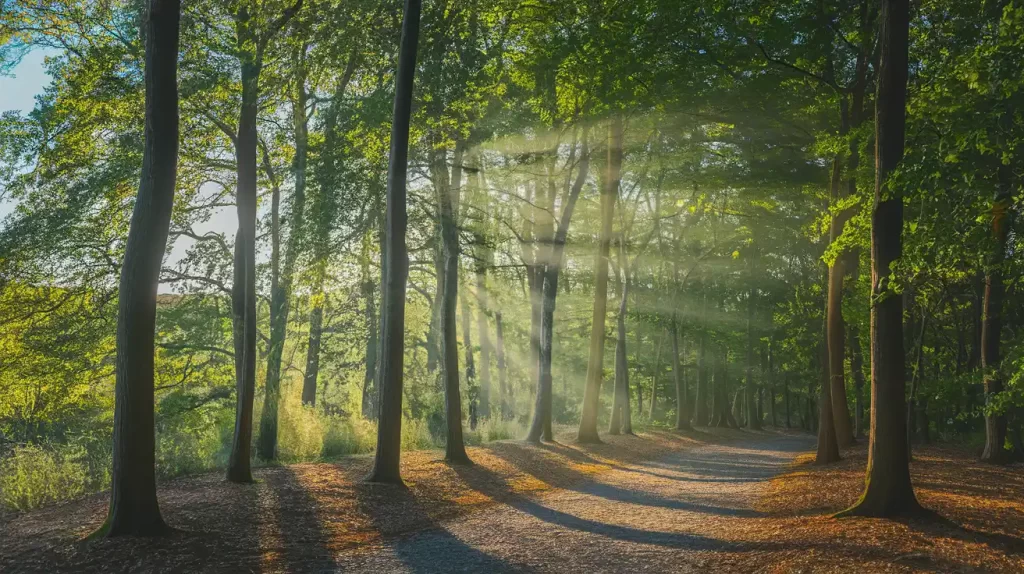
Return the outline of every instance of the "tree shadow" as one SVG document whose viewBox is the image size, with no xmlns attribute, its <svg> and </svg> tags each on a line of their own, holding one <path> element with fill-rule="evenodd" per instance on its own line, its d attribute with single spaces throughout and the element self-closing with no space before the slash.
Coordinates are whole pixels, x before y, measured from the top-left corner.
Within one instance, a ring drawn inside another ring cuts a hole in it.
<svg viewBox="0 0 1024 574">
<path fill-rule="evenodd" d="M 317 499 L 301 481 L 293 467 L 287 466 L 267 471 L 264 480 L 268 491 L 266 495 L 272 497 L 273 518 L 276 522 L 276 533 L 279 538 L 279 547 L 268 549 L 275 561 L 279 561 L 284 570 L 291 572 L 322 571 L 333 571 L 336 567 L 335 555 L 331 548 L 331 534 L 325 526 L 326 513 Z"/>
<path fill-rule="evenodd" d="M 431 515 L 418 499 L 414 488 L 362 482 L 358 477 L 353 477 L 358 512 L 370 517 L 373 527 L 383 538 L 382 543 L 404 567 L 415 573 L 442 572 L 517 572 L 525 569 L 471 546 L 447 530 L 436 517 Z M 451 465 L 455 472 L 472 472 L 481 466 Z M 372 570 L 394 570 L 393 566 L 374 564 Z"/>
</svg>

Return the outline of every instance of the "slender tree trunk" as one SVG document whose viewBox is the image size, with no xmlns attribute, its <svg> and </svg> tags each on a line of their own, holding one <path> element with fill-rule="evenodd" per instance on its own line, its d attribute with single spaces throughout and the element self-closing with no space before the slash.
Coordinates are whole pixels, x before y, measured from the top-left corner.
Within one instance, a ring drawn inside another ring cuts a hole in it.
<svg viewBox="0 0 1024 574">
<path fill-rule="evenodd" d="M 620 251 L 620 262 L 617 275 L 620 294 L 620 299 L 616 321 L 615 375 L 613 393 L 613 401 L 608 433 L 612 435 L 617 435 L 623 432 L 623 423 L 628 418 L 629 404 L 629 397 L 627 367 L 625 314 L 626 312 L 628 288 L 626 284 L 626 280 L 622 277 L 624 261 Z"/>
<path fill-rule="evenodd" d="M 849 354 L 850 358 L 852 375 L 854 380 L 855 396 L 855 436 L 859 438 L 863 436 L 864 413 L 863 396 L 864 379 L 863 370 L 863 357 L 859 337 L 859 328 L 855 325 L 849 325 L 848 328 L 849 333 L 848 342 L 850 346 L 850 350 Z"/>
<path fill-rule="evenodd" d="M 457 321 L 459 262 L 460 255 L 456 213 L 461 185 L 462 143 L 457 143 L 450 177 L 447 165 L 447 151 L 442 149 L 434 152 L 431 169 L 437 197 L 438 215 L 444 261 L 442 272 L 442 289 L 436 296 L 440 311 L 441 374 L 444 389 L 446 426 L 445 461 L 457 464 L 466 464 L 470 462 L 465 450 L 463 439 L 461 394 L 456 325 Z M 462 334 L 466 357 L 466 378 L 470 401 L 470 426 L 475 428 L 475 410 L 473 405 L 475 390 L 475 370 L 471 340 L 469 308 L 464 295 L 462 301 Z"/>
<path fill-rule="evenodd" d="M 377 287 L 371 276 L 369 263 L 370 255 L 371 234 L 368 232 L 364 235 L 361 272 L 362 276 L 362 288 L 365 305 L 366 338 L 365 351 L 364 379 L 361 406 L 364 418 L 372 419 L 376 410 L 376 390 L 375 386 L 378 355 L 378 340 L 379 336 L 377 324 L 378 313 L 376 307 L 374 298 Z"/>
<path fill-rule="evenodd" d="M 120 278 L 118 304 L 114 424 L 112 456 L 111 497 L 108 517 L 101 530 L 107 537 L 165 535 L 169 530 L 162 518 L 157 500 L 155 474 L 154 387 L 155 330 L 159 276 L 169 230 L 175 188 L 179 136 L 177 70 L 180 12 L 180 0 L 149 0 L 145 18 L 145 68 L 146 105 L 142 175 L 131 221 Z"/>
<path fill-rule="evenodd" d="M 323 276 L 317 278 L 313 292 L 309 323 L 309 332 L 306 362 L 301 399 L 303 405 L 315 406 L 316 401 L 317 385 L 319 370 L 319 361 L 323 329 L 324 297 Z"/>
<path fill-rule="evenodd" d="M 652 421 L 656 420 L 657 410 L 657 390 L 658 380 L 661 370 L 661 356 L 664 339 L 664 333 L 658 343 L 654 368 L 652 379 L 652 384 L 651 401 L 649 415 L 648 419 Z"/>
<path fill-rule="evenodd" d="M 558 286 L 568 229 L 577 202 L 589 169 L 589 152 L 586 130 L 582 142 L 580 163 L 576 180 L 571 186 L 560 216 L 558 224 L 550 238 L 550 246 L 547 252 L 545 264 L 540 267 L 543 271 L 539 279 L 541 294 L 540 326 L 537 367 L 537 388 L 534 414 L 526 440 L 536 442 L 542 439 L 553 442 L 552 419 L 552 384 L 553 322 Z M 550 203 L 552 210 L 554 206 L 553 199 Z"/>
<path fill-rule="evenodd" d="M 791 419 L 790 394 L 789 387 L 789 373 L 788 371 L 783 374 L 783 390 L 785 414 L 785 425 L 787 429 L 792 428 Z"/>
<path fill-rule="evenodd" d="M 818 430 L 818 442 L 815 460 L 815 464 L 826 464 L 835 462 L 840 460 L 840 456 L 832 410 L 831 387 L 829 380 L 829 354 L 826 340 L 820 347 L 820 359 L 821 387 Z"/>
<path fill-rule="evenodd" d="M 257 134 L 258 84 L 261 66 L 257 58 L 250 53 L 243 52 L 241 79 L 242 88 L 241 109 L 238 123 L 236 147 L 237 175 L 237 192 L 236 196 L 238 227 L 235 242 L 233 302 L 236 362 L 236 419 L 226 478 L 232 482 L 247 483 L 252 481 L 250 466 L 253 410 L 256 370 L 256 342 L 257 336 L 255 282 L 255 254 L 257 203 Z M 246 42 L 240 33 L 239 44 Z"/>
<path fill-rule="evenodd" d="M 894 292 L 889 280 L 892 262 L 898 260 L 902 253 L 903 202 L 897 190 L 888 187 L 888 178 L 903 158 L 908 65 L 909 23 L 909 0 L 882 0 L 881 51 L 876 100 L 876 175 L 875 198 L 872 215 L 872 302 L 871 316 L 872 380 L 871 423 L 866 488 L 860 500 L 839 516 L 887 517 L 920 511 L 911 483 L 905 432 L 905 382 L 902 313 L 902 298 Z"/>
<path fill-rule="evenodd" d="M 480 350 L 480 416 L 484 418 L 490 418 L 491 414 L 490 409 L 491 399 L 490 395 L 491 387 L 491 376 L 490 365 L 491 345 L 487 318 L 489 301 L 486 284 L 486 276 L 485 257 L 480 257 L 476 269 L 476 289 L 479 306 L 477 317 L 477 322 Z M 477 240 L 482 242 L 482 237 Z"/>
<path fill-rule="evenodd" d="M 766 360 L 766 383 L 768 390 L 768 402 L 770 411 L 771 423 L 772 427 L 778 427 L 778 420 L 776 415 L 775 394 L 776 389 L 775 384 L 776 380 L 775 377 L 774 362 L 775 358 L 774 349 L 774 337 L 769 338 Z"/>
<path fill-rule="evenodd" d="M 1004 278 L 1004 265 L 1007 241 L 1013 217 L 1012 208 L 1012 166 L 1000 163 L 997 174 L 998 190 L 991 209 L 991 221 L 992 247 L 986 266 L 981 344 L 981 360 L 986 406 L 1005 388 L 1001 368 L 1001 337 L 1005 291 Z M 1003 464 L 1011 461 L 1011 454 L 1005 447 L 1007 435 L 1007 417 L 1005 413 L 986 413 L 985 419 L 986 441 L 981 460 L 988 463 Z M 1006 147 L 1002 133 L 1012 130 L 1012 114 L 1008 109 L 1001 121 L 1002 125 L 997 141 L 1002 149 Z"/>
<path fill-rule="evenodd" d="M 294 70 L 296 77 L 295 93 L 292 101 L 295 154 L 293 160 L 294 188 L 290 232 L 285 251 L 283 268 L 278 275 L 278 263 L 280 255 L 280 221 L 278 215 L 280 190 L 274 182 L 273 237 L 272 267 L 273 273 L 270 309 L 270 328 L 264 402 L 260 425 L 260 432 L 257 450 L 260 457 L 266 460 L 274 460 L 277 456 L 278 407 L 280 396 L 281 366 L 288 320 L 294 273 L 305 225 L 305 205 L 306 171 L 308 151 L 307 117 L 306 113 L 307 97 L 305 86 L 305 57 L 306 45 L 302 44 L 296 51 Z M 271 159 L 264 153 L 264 163 L 268 176 L 272 175 Z"/>
<path fill-rule="evenodd" d="M 693 425 L 699 427 L 708 426 L 710 417 L 708 410 L 708 395 L 709 385 L 705 351 L 707 343 L 707 329 L 706 318 L 707 300 L 706 292 L 703 296 L 702 309 L 703 314 L 701 327 L 698 336 L 697 363 L 697 382 Z"/>
<path fill-rule="evenodd" d="M 680 359 L 680 351 L 678 318 L 673 314 L 670 325 L 672 345 L 672 366 L 677 398 L 676 421 L 675 429 L 680 430 L 692 430 L 690 423 L 690 408 L 685 374 Z M 683 345 L 685 351 L 685 341 Z"/>
<path fill-rule="evenodd" d="M 614 206 L 620 182 L 623 151 L 622 135 L 623 131 L 622 119 L 617 116 L 610 122 L 609 131 L 607 170 L 600 200 L 601 224 L 595 270 L 595 297 L 587 376 L 580 424 L 577 441 L 583 443 L 595 443 L 600 442 L 597 430 L 597 422 L 603 374 L 603 366 L 607 304 L 607 292 L 609 256 Z"/>
<path fill-rule="evenodd" d="M 755 335 L 753 323 L 755 300 L 754 292 L 752 289 L 748 295 L 747 328 L 746 371 L 746 384 L 745 388 L 746 402 L 746 416 L 748 428 L 752 430 L 761 430 L 762 426 L 756 403 L 756 392 L 753 372 L 755 359 L 754 352 Z"/>
<path fill-rule="evenodd" d="M 514 416 L 511 399 L 511 395 L 507 380 L 507 370 L 504 347 L 503 315 L 498 310 L 495 314 L 496 338 L 496 360 L 498 373 L 499 389 L 499 393 L 501 397 L 501 411 L 503 420 L 511 420 Z"/>
<path fill-rule="evenodd" d="M 373 482 L 402 484 L 399 467 L 401 439 L 403 370 L 404 366 L 405 299 L 409 263 L 406 242 L 407 213 L 406 204 L 406 181 L 408 158 L 409 129 L 421 5 L 420 0 L 405 0 L 396 83 L 389 163 L 387 197 L 385 248 L 383 256 L 381 320 L 383 344 L 380 365 L 380 404 L 377 446 L 373 468 L 366 480 Z"/>
</svg>

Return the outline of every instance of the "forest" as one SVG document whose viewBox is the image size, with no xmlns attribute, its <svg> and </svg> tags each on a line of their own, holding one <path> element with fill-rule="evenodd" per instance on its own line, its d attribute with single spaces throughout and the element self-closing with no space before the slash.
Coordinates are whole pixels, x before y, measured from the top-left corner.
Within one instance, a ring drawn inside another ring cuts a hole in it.
<svg viewBox="0 0 1024 574">
<path fill-rule="evenodd" d="M 634 571 L 635 545 L 665 548 L 665 571 L 688 571 L 700 549 L 735 557 L 716 571 L 816 571 L 1020 571 L 1024 565 L 1024 246 L 1017 214 L 1024 202 L 1024 3 L 1008 0 L 0 0 L 0 533 L 1 571 L 157 570 L 168 555 L 185 571 L 558 571 L 560 559 L 590 571 Z M 497 549 L 503 536 L 529 540 L 527 519 L 614 542 L 604 554 L 530 542 L 517 552 Z M 3 92 L 16 88 L 29 58 L 41 55 L 44 78 L 30 109 L 9 109 Z M 664 512 L 662 530 L 649 531 L 637 506 Z M 845 538 L 834 555 L 816 563 L 796 550 L 829 555 L 827 538 Z M 752 527 L 745 527 L 701 526 L 700 512 Z M 234 533 L 230 515 L 253 530 Z M 572 503 L 565 491 L 596 498 Z"/>
</svg>

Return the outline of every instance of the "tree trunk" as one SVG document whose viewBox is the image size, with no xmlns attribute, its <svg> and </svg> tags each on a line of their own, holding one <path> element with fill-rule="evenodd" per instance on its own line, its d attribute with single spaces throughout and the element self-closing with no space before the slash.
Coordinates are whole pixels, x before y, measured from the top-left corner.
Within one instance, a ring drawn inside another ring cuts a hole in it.
<svg viewBox="0 0 1024 574">
<path fill-rule="evenodd" d="M 252 481 L 250 466 L 253 408 L 255 390 L 257 333 L 255 283 L 255 254 L 257 203 L 257 136 L 258 84 L 261 64 L 252 53 L 243 51 L 241 78 L 242 89 L 241 108 L 238 124 L 236 146 L 237 176 L 237 192 L 236 196 L 238 227 L 235 241 L 233 303 L 236 362 L 236 419 L 226 478 L 232 482 L 247 483 Z M 239 43 L 248 42 L 240 34 Z"/>
<path fill-rule="evenodd" d="M 852 375 L 854 380 L 855 396 L 855 436 L 859 438 L 863 436 L 864 413 L 863 396 L 864 379 L 863 370 L 863 357 L 859 337 L 859 328 L 855 325 L 849 325 L 848 330 L 849 334 L 848 341 L 850 348 L 849 354 L 850 358 Z"/>
<path fill-rule="evenodd" d="M 552 419 L 552 383 L 553 321 L 559 280 L 570 221 L 589 169 L 589 152 L 586 130 L 582 142 L 580 163 L 576 179 L 570 188 L 564 203 L 557 227 L 550 239 L 550 247 L 545 257 L 546 263 L 541 267 L 543 271 L 539 279 L 541 294 L 540 326 L 537 367 L 537 388 L 534 414 L 526 440 L 536 442 L 542 439 L 553 442 Z M 555 202 L 551 201 L 550 205 L 553 210 Z M 574 152 L 570 151 L 571 159 Z"/>
<path fill-rule="evenodd" d="M 111 497 L 108 517 L 100 531 L 109 537 L 165 535 L 169 530 L 161 516 L 157 499 L 155 475 L 154 381 L 155 328 L 159 277 L 169 231 L 175 187 L 179 136 L 177 71 L 180 11 L 180 0 L 149 0 L 145 23 L 145 83 L 146 91 L 145 134 L 141 179 L 131 221 L 120 278 L 118 304 L 114 424 L 112 456 Z"/>
<path fill-rule="evenodd" d="M 376 411 L 377 393 L 375 389 L 378 354 L 378 340 L 379 336 L 377 322 L 378 315 L 374 299 L 377 286 L 371 276 L 369 267 L 370 251 L 370 231 L 364 235 L 363 243 L 362 264 L 362 289 L 365 302 L 366 341 L 365 348 L 365 364 L 363 388 L 361 406 L 364 418 L 372 419 Z"/>
<path fill-rule="evenodd" d="M 909 20 L 909 0 L 882 0 L 881 51 L 876 100 L 876 172 L 875 201 L 872 214 L 872 299 L 871 319 L 872 379 L 871 428 L 866 488 L 860 500 L 839 516 L 887 517 L 920 511 L 911 483 L 905 433 L 905 382 L 902 313 L 902 298 L 894 292 L 889 280 L 892 262 L 898 260 L 902 253 L 903 202 L 897 190 L 888 188 L 888 179 L 903 157 L 908 66 Z"/>
<path fill-rule="evenodd" d="M 753 289 L 748 295 L 747 324 L 746 375 L 745 395 L 746 399 L 746 413 L 747 425 L 750 430 L 762 430 L 762 425 L 756 405 L 756 391 L 753 373 L 755 360 L 754 353 L 754 345 L 756 337 L 753 324 L 755 298 Z"/>
<path fill-rule="evenodd" d="M 625 432 L 632 435 L 631 430 L 625 430 L 626 423 L 629 419 L 629 397 L 625 315 L 627 306 L 628 289 L 626 280 L 623 276 L 624 272 L 625 258 L 620 256 L 619 273 L 617 273 L 620 295 L 620 299 L 616 323 L 615 374 L 613 393 L 613 402 L 608 434 L 615 435 Z"/>
<path fill-rule="evenodd" d="M 820 345 L 820 363 L 821 383 L 817 449 L 815 460 L 815 464 L 826 464 L 835 462 L 840 460 L 840 456 L 832 410 L 831 387 L 829 380 L 829 354 L 827 342 Z"/>
<path fill-rule="evenodd" d="M 657 408 L 657 391 L 658 377 L 661 371 L 661 356 L 664 339 L 664 334 L 659 340 L 657 348 L 656 357 L 652 379 L 652 388 L 649 415 L 648 417 L 650 421 L 656 420 Z"/>
<path fill-rule="evenodd" d="M 496 344 L 496 360 L 498 373 L 499 391 L 501 398 L 501 415 L 503 420 L 511 420 L 514 416 L 511 398 L 511 394 L 507 380 L 507 371 L 504 347 L 503 317 L 501 312 L 497 311 L 495 314 L 496 336 L 495 340 Z"/>
<path fill-rule="evenodd" d="M 382 345 L 379 377 L 380 387 L 378 437 L 373 468 L 366 480 L 372 482 L 402 484 L 399 467 L 401 439 L 403 370 L 404 365 L 405 301 L 409 263 L 406 242 L 407 215 L 406 202 L 406 179 L 408 163 L 409 130 L 421 4 L 420 0 L 405 0 L 395 93 L 388 175 L 385 246 L 383 257 L 382 281 L 383 291 L 381 309 Z"/>
<path fill-rule="evenodd" d="M 673 314 L 670 325 L 672 344 L 672 363 L 673 373 L 676 390 L 677 403 L 675 428 L 678 430 L 693 430 L 690 421 L 690 407 L 688 399 L 688 392 L 685 375 L 680 359 L 680 352 L 678 318 Z M 685 341 L 683 346 L 685 350 Z"/>
<path fill-rule="evenodd" d="M 706 318 L 707 300 L 706 292 L 703 296 L 702 310 L 703 312 L 701 328 L 698 337 L 697 362 L 697 382 L 693 425 L 699 427 L 708 426 L 710 417 L 708 410 L 708 398 L 709 383 L 705 353 L 707 342 L 707 325 Z"/>
<path fill-rule="evenodd" d="M 466 464 L 470 462 L 465 450 L 463 438 L 457 332 L 457 307 L 459 303 L 458 284 L 460 251 L 456 213 L 461 186 L 463 149 L 461 143 L 457 143 L 450 176 L 447 164 L 447 151 L 442 149 L 432 153 L 431 170 L 435 188 L 444 264 L 442 270 L 442 289 L 435 297 L 440 309 L 440 341 L 441 355 L 440 368 L 444 391 L 446 427 L 445 460 L 456 464 Z M 469 308 L 464 295 L 461 302 L 462 312 L 462 333 L 466 359 L 466 379 L 470 401 L 470 426 L 475 428 L 475 371 L 471 338 Z"/>
<path fill-rule="evenodd" d="M 295 151 L 293 160 L 294 190 L 292 207 L 291 228 L 284 256 L 284 263 L 279 276 L 280 241 L 279 198 L 280 194 L 277 183 L 273 183 L 275 190 L 273 215 L 272 285 L 270 308 L 270 338 L 268 350 L 264 403 L 260 424 L 260 432 L 257 450 L 260 457 L 266 460 L 275 460 L 277 455 L 278 406 L 280 397 L 281 366 L 289 313 L 294 273 L 305 225 L 305 196 L 308 149 L 307 118 L 306 114 L 307 98 L 305 87 L 305 57 L 306 45 L 302 44 L 296 51 L 294 68 L 296 77 L 295 94 L 292 102 Z M 270 159 L 264 152 L 264 163 L 268 176 L 272 175 Z"/>
<path fill-rule="evenodd" d="M 791 419 L 790 394 L 789 387 L 789 374 L 788 371 L 783 375 L 783 390 L 785 414 L 785 425 L 787 429 L 792 428 Z"/>
<path fill-rule="evenodd" d="M 486 282 L 486 257 L 478 257 L 478 262 L 476 266 L 476 285 L 477 299 L 479 306 L 477 318 L 477 322 L 480 350 L 480 408 L 479 415 L 484 418 L 490 418 L 491 414 L 490 409 L 491 399 L 490 395 L 491 387 L 490 357 L 491 353 L 491 346 L 487 316 L 489 303 Z M 482 243 L 482 238 L 478 237 L 478 241 Z"/>
<path fill-rule="evenodd" d="M 577 441 L 583 443 L 595 443 L 600 442 L 597 430 L 597 422 L 603 376 L 603 369 L 609 256 L 614 206 L 619 187 L 623 154 L 622 143 L 623 130 L 622 119 L 616 115 L 611 121 L 609 128 L 607 171 L 601 191 L 600 204 L 601 222 L 595 268 L 595 296 L 587 375 L 581 418 Z"/>
<path fill-rule="evenodd" d="M 1004 275 L 1004 265 L 1008 233 L 1012 223 L 1013 177 L 1012 166 L 1001 162 L 997 171 L 998 190 L 991 209 L 991 219 L 992 249 L 988 256 L 986 268 L 981 343 L 981 360 L 986 406 L 1005 389 L 1001 370 L 1001 335 L 1005 292 Z M 1007 435 L 1007 417 L 1005 413 L 990 413 L 985 414 L 986 443 L 981 458 L 984 462 L 1003 464 L 1011 461 L 1011 454 L 1005 447 Z M 1007 111 L 1000 122 L 1004 124 L 997 139 L 1000 148 L 1006 148 L 1002 133 L 1011 131 L 1012 114 Z"/>
</svg>

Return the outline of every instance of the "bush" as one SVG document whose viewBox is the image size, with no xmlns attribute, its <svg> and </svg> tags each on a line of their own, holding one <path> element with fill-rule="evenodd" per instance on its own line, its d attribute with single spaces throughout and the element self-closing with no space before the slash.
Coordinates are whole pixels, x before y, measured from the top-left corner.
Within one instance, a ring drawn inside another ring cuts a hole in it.
<svg viewBox="0 0 1024 574">
<path fill-rule="evenodd" d="M 325 419 L 322 451 L 320 456 L 327 458 L 352 454 L 361 454 L 371 452 L 375 449 L 377 428 L 375 423 L 359 417 L 354 418 L 328 415 L 322 415 Z"/>
<path fill-rule="evenodd" d="M 11 455 L 0 462 L 0 504 L 18 510 L 29 510 L 46 504 L 75 498 L 85 492 L 88 480 L 88 466 L 84 460 L 87 453 L 80 447 L 63 447 L 55 449 L 30 444 L 25 446 L 15 448 Z"/>
</svg>

